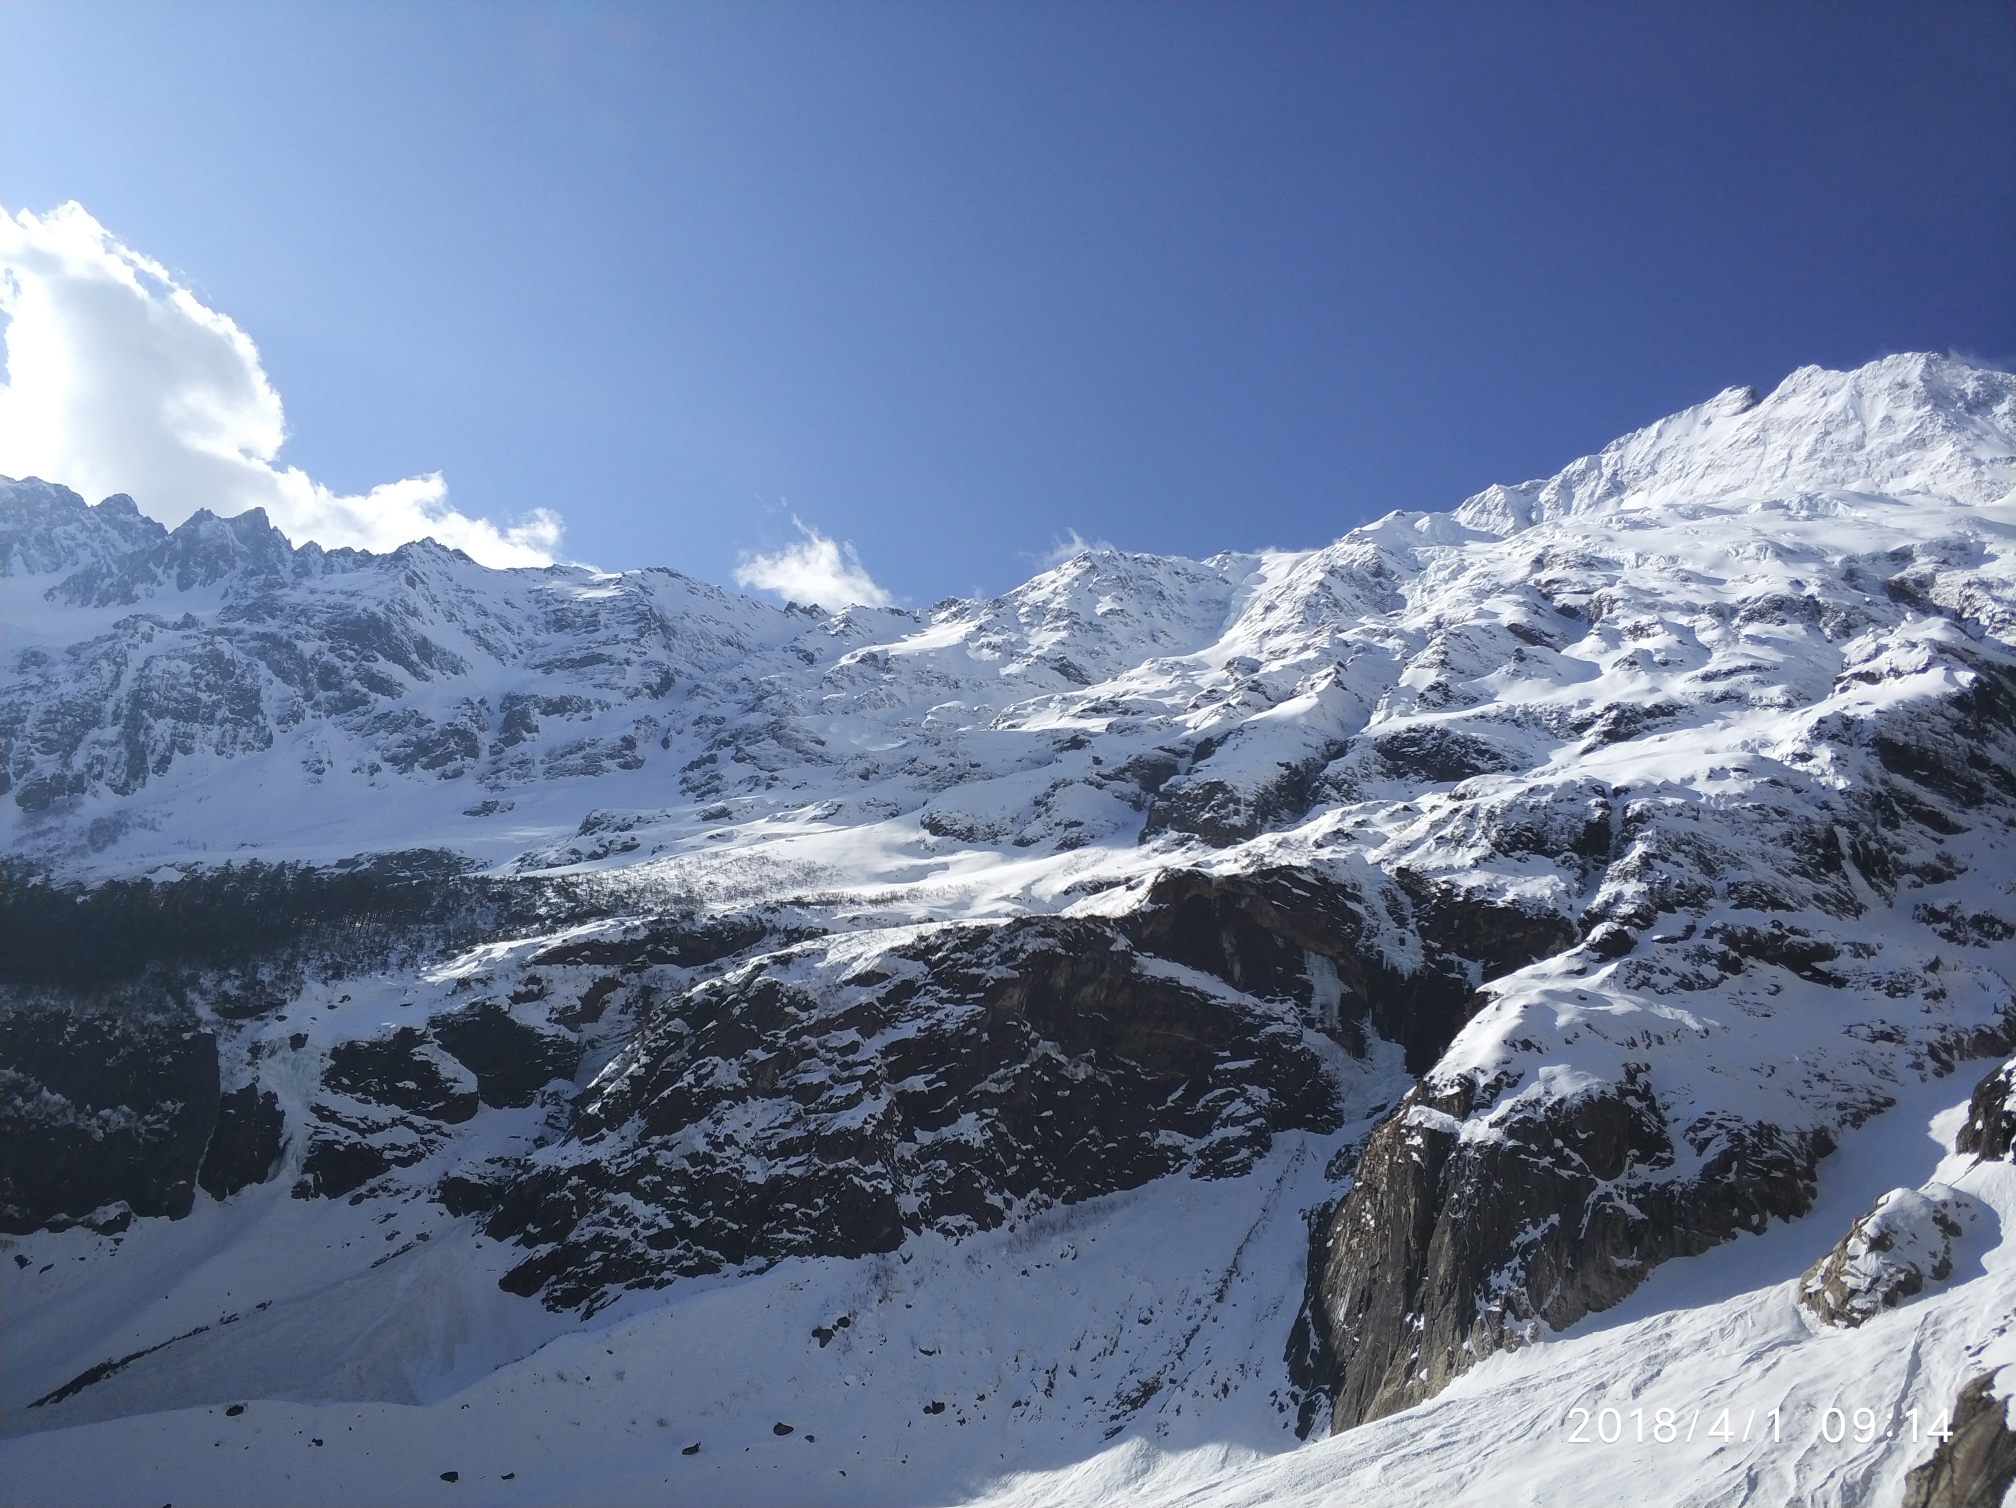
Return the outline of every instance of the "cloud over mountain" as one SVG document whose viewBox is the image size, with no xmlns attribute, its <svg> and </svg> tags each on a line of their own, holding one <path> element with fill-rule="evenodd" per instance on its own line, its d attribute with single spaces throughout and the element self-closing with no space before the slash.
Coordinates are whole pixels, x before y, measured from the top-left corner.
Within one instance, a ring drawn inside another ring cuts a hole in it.
<svg viewBox="0 0 2016 1508">
<path fill-rule="evenodd" d="M 387 482 L 362 495 L 339 495 L 295 467 L 275 463 L 286 436 L 283 408 L 250 337 L 227 316 L 206 306 L 159 264 L 123 244 L 74 201 L 45 214 L 0 215 L 0 310 L 6 314 L 7 383 L 0 387 L 0 473 L 60 481 L 92 497 L 128 491 L 151 513 L 173 526 L 203 507 L 226 517 L 259 506 L 293 540 L 382 551 L 430 535 L 492 567 L 550 565 L 561 538 L 562 519 L 544 508 L 506 527 L 455 510 L 439 473 Z"/>
<path fill-rule="evenodd" d="M 834 611 L 853 605 L 884 607 L 894 605 L 895 599 L 868 574 L 851 542 L 834 541 L 794 517 L 802 538 L 776 551 L 745 556 L 734 570 L 734 581 L 743 587 L 774 593 L 790 601 L 815 604 Z"/>
</svg>

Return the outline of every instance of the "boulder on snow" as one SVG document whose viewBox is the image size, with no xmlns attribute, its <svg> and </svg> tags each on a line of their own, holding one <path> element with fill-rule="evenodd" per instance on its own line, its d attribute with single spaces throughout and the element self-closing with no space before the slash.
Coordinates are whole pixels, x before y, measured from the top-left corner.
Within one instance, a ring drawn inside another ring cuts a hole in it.
<svg viewBox="0 0 2016 1508">
<path fill-rule="evenodd" d="M 1897 1188 L 1879 1198 L 1869 1213 L 1859 1218 L 1832 1251 L 1806 1271 L 1801 1281 L 1801 1302 L 1824 1323 L 1852 1328 L 1924 1290 L 1927 1283 L 1944 1281 L 1955 1270 L 1954 1247 L 1978 1215 L 1978 1208 L 1968 1196 L 1943 1184 L 1931 1183 L 1918 1190 Z"/>
</svg>

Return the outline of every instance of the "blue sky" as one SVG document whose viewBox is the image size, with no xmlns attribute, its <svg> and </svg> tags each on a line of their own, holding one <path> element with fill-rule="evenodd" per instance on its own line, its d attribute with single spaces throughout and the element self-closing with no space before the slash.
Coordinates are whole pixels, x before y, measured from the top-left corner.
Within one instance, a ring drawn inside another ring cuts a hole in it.
<svg viewBox="0 0 2016 1508">
<path fill-rule="evenodd" d="M 280 459 L 340 493 L 440 471 L 457 509 L 504 521 L 544 506 L 565 517 L 564 554 L 612 568 L 665 563 L 725 583 L 738 559 L 794 540 L 793 517 L 855 548 L 874 580 L 909 604 L 1013 585 L 1069 535 L 1162 553 L 1317 544 L 1391 508 L 1448 507 L 1486 484 L 1543 475 L 1619 434 L 1738 382 L 1769 386 L 1799 364 L 1854 365 L 1900 349 L 1954 350 L 2007 365 L 2016 346 L 2016 8 L 2006 4 L 832 5 L 7 3 L 0 10 L 0 203 L 40 215 L 71 199 L 255 340 L 288 424 Z"/>
</svg>

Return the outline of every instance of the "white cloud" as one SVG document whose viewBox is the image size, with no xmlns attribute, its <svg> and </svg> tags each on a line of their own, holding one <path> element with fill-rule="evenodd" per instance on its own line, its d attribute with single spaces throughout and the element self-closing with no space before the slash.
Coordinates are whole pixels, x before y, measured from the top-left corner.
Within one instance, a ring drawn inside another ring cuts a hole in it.
<svg viewBox="0 0 2016 1508">
<path fill-rule="evenodd" d="M 439 473 L 382 484 L 361 497 L 337 495 L 296 468 L 273 464 L 286 435 L 282 408 L 251 339 L 226 316 L 206 307 L 160 265 L 124 246 L 74 201 L 44 216 L 0 214 L 0 311 L 6 314 L 7 383 L 0 387 L 0 472 L 64 483 L 93 500 L 115 492 L 129 492 L 143 511 L 173 526 L 203 507 L 225 517 L 259 506 L 292 541 L 384 551 L 429 535 L 489 566 L 550 565 L 561 539 L 562 519 L 542 508 L 509 528 L 455 511 Z"/>
<path fill-rule="evenodd" d="M 893 605 L 895 599 L 868 575 L 851 543 L 835 542 L 794 517 L 793 522 L 803 537 L 775 553 L 744 556 L 734 570 L 734 580 L 741 586 L 775 593 L 791 601 L 815 604 L 835 611 L 853 604 L 881 607 Z"/>
<path fill-rule="evenodd" d="M 1047 570 L 1053 568 L 1088 552 L 1111 552 L 1115 547 L 1102 540 L 1087 541 L 1074 529 L 1066 530 L 1066 537 L 1053 538 L 1049 550 L 1034 558 L 1040 567 Z"/>
</svg>

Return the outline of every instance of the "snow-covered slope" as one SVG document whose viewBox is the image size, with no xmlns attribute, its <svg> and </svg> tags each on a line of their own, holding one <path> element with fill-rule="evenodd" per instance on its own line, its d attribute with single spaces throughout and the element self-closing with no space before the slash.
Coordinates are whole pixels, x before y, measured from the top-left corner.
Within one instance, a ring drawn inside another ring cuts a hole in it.
<svg viewBox="0 0 2016 1508">
<path fill-rule="evenodd" d="M 1734 389 L 1534 483 L 1488 489 L 1447 514 L 1391 515 L 1322 549 L 1181 560 L 1090 550 L 997 599 L 907 611 L 775 609 L 666 572 L 490 571 L 429 543 L 380 557 L 292 546 L 255 514 L 160 527 L 31 479 L 0 494 L 0 843 L 9 857 L 5 1184 L 8 1499 L 41 1500 L 77 1460 L 108 1461 L 101 1495 L 259 1501 L 425 1497 L 413 1451 L 440 1439 L 486 1461 L 559 1406 L 543 1378 L 629 1346 L 649 1389 L 578 1395 L 602 1423 L 564 1428 L 498 1499 L 550 1500 L 570 1462 L 603 1461 L 601 1496 L 760 1501 L 1314 1495 L 1370 1471 L 1384 1502 L 1464 1501 L 1515 1478 L 1537 1503 L 1585 1468 L 1556 1425 L 1604 1387 L 1737 1397 L 1735 1356 L 1767 1357 L 1773 1401 L 1809 1409 L 1842 1359 L 1928 1409 L 2009 1360 L 1966 1334 L 2016 1301 L 1996 1233 L 2010 1206 L 2000 1173 L 1852 1158 L 1959 1102 L 2012 1041 L 2016 786 L 2016 401 L 2007 375 L 1906 355 L 1848 373 L 1802 369 L 1766 398 Z M 1982 1255 L 1843 1335 L 1789 1294 L 1880 1193 L 1937 1175 L 1952 1190 L 1893 1200 L 1884 1221 L 1961 1209 Z M 1881 1502 L 1933 1445 L 1891 1438 L 1856 1455 L 1671 1454 L 1671 1501 Z M 249 1399 L 241 1474 L 175 1445 L 225 1403 Z M 1083 1301 L 1056 1313 L 1041 1264 L 1100 1249 Z M 289 1487 L 270 1418 L 329 1441 Z M 862 1454 L 785 1466 L 772 1421 Z M 930 1311 L 937 1341 L 894 1325 L 896 1302 Z"/>
<path fill-rule="evenodd" d="M 651 1307 L 572 1331 L 533 1306 L 499 1303 L 500 1254 L 431 1216 L 436 1239 L 407 1258 L 345 1279 L 324 1254 L 351 1233 L 331 1206 L 290 1201 L 278 1187 L 133 1230 L 115 1261 L 87 1231 L 29 1237 L 17 1249 L 52 1264 L 39 1305 L 10 1292 L 10 1356 L 43 1363 L 48 1348 L 120 1356 L 156 1338 L 141 1319 L 198 1333 L 75 1395 L 45 1428 L 8 1438 L 2 1490 L 9 1502 L 83 1505 L 189 1501 L 223 1505 L 405 1503 L 1000 1504 L 1446 1505 L 1892 1503 L 1954 1422 L 1955 1382 L 2013 1364 L 2009 1225 L 2016 1214 L 2009 1164 L 1948 1155 L 1957 1119 L 1950 1080 L 1915 1087 L 1888 1116 L 1846 1136 L 1811 1215 L 1664 1269 L 1604 1321 L 1484 1364 L 1429 1404 L 1299 1449 L 1281 1414 L 1280 1336 L 1293 1314 L 1279 1277 L 1304 1244 L 1299 1207 L 1324 1195 L 1323 1144 L 1286 1144 L 1249 1176 L 1212 1182 L 1177 1179 L 1044 1214 L 1011 1233 L 915 1240 L 900 1257 L 790 1260 L 756 1277 L 683 1283 Z M 1857 1330 L 1817 1325 L 1797 1297 L 1818 1234 L 1845 1228 L 1884 1191 L 1941 1178 L 1975 1208 L 1947 1279 Z M 165 1270 L 175 1289 L 155 1304 L 144 1285 Z M 210 1346 L 198 1359 L 168 1360 L 182 1346 Z"/>
</svg>

